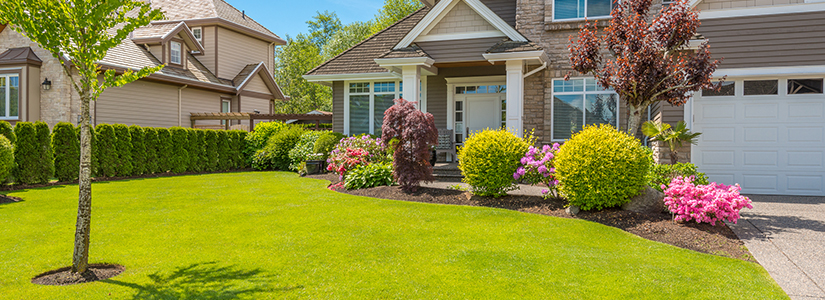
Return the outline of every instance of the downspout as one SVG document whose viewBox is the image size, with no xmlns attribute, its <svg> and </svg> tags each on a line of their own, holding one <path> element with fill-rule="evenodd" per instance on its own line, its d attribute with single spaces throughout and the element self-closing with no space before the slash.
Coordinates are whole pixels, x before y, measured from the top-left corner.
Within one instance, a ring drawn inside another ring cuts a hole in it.
<svg viewBox="0 0 825 300">
<path fill-rule="evenodd" d="M 178 126 L 181 127 L 182 127 L 182 90 L 188 87 L 188 85 L 183 85 L 182 87 L 178 88 Z"/>
<path fill-rule="evenodd" d="M 544 62 L 542 66 L 531 71 L 523 75 L 523 79 L 525 79 L 530 76 L 536 73 L 545 69 L 546 69 L 547 66 L 547 62 Z"/>
</svg>

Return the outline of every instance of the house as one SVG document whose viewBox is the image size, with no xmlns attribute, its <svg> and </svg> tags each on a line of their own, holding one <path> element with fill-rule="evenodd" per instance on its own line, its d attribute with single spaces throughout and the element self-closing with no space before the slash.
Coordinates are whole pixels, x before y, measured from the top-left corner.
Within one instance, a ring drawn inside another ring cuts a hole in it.
<svg viewBox="0 0 825 300">
<path fill-rule="evenodd" d="M 486 128 L 506 127 L 517 132 L 533 129 L 540 143 L 562 142 L 587 124 L 609 123 L 621 128 L 626 124 L 627 110 L 614 92 L 600 88 L 592 78 L 575 74 L 570 81 L 563 81 L 564 75 L 572 71 L 568 59 L 569 37 L 575 35 L 586 17 L 605 27 L 612 7 L 612 0 L 421 0 L 426 6 L 307 73 L 304 78 L 333 87 L 334 130 L 347 134 L 380 133 L 381 115 L 396 97 L 419 102 L 419 108 L 434 115 L 437 127 L 454 129 L 456 142 L 460 145 L 469 133 Z M 665 104 L 649 109 L 649 117 L 671 123 L 684 119 L 695 132 L 703 132 L 698 145 L 691 148 L 682 159 L 694 163 L 713 180 L 727 184 L 740 183 L 744 192 L 766 194 L 825 195 L 825 95 L 823 89 L 825 64 L 825 4 L 818 0 L 768 0 L 762 1 L 692 0 L 691 5 L 701 10 L 700 35 L 709 40 L 714 57 L 725 58 L 715 76 L 728 78 L 721 92 L 698 92 L 686 106 L 676 107 Z M 667 149 L 655 147 L 660 159 L 667 157 Z M 662 7 L 662 1 L 654 1 L 654 12 Z"/>
<path fill-rule="evenodd" d="M 190 126 L 190 112 L 272 112 L 273 101 L 280 101 L 284 96 L 272 76 L 274 49 L 285 41 L 223 0 L 193 0 L 187 1 L 153 0 L 151 6 L 165 12 L 166 18 L 137 29 L 119 45 L 109 51 L 99 65 L 104 69 L 126 70 L 166 64 L 162 70 L 145 78 L 118 88 L 108 88 L 92 106 L 93 124 L 108 123 L 134 124 L 153 127 Z M 0 119 L 11 122 L 43 120 L 51 125 L 61 122 L 79 123 L 80 102 L 57 59 L 29 39 L 5 26 L 0 26 L 0 91 L 7 90 L 0 99 Z M 204 124 L 219 125 L 221 121 L 205 121 Z"/>
</svg>

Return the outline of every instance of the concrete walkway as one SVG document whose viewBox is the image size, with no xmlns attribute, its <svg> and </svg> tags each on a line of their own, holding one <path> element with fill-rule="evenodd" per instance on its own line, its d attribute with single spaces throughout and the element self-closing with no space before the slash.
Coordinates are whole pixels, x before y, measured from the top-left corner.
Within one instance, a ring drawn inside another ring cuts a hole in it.
<svg viewBox="0 0 825 300">
<path fill-rule="evenodd" d="M 779 196 L 763 196 L 750 196 L 754 206 L 752 210 L 744 209 L 738 224 L 730 226 L 758 261 L 770 274 L 792 299 L 810 299 L 825 300 L 825 197 Z"/>
</svg>

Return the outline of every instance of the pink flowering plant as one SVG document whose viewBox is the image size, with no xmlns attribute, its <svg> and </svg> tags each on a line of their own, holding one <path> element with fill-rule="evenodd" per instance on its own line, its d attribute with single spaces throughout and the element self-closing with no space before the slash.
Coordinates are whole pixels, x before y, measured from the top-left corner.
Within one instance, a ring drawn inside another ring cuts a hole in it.
<svg viewBox="0 0 825 300">
<path fill-rule="evenodd" d="M 553 146 L 545 145 L 541 148 L 530 146 L 524 157 L 521 158 L 519 167 L 513 175 L 513 179 L 523 181 L 533 185 L 544 184 L 549 188 L 541 190 L 544 198 L 550 198 L 558 195 L 556 188 L 559 182 L 555 176 L 555 170 L 553 160 L 560 147 L 556 142 Z"/>
<path fill-rule="evenodd" d="M 717 221 L 727 221 L 736 223 L 740 216 L 739 211 L 743 208 L 753 208 L 750 198 L 740 195 L 740 185 L 728 186 L 715 182 L 705 185 L 695 185 L 693 176 L 683 178 L 679 176 L 672 180 L 669 187 L 662 185 L 666 197 L 663 202 L 674 215 L 676 220 L 690 221 L 694 220 L 698 223 L 708 223 L 715 226 Z"/>
<path fill-rule="evenodd" d="M 391 162 L 391 157 L 387 146 L 381 138 L 373 138 L 367 135 L 356 136 L 343 139 L 334 147 L 329 156 L 327 170 L 339 174 L 340 179 L 343 180 L 345 175 L 348 171 L 352 170 L 359 166 L 365 166 L 374 163 L 384 163 Z"/>
</svg>

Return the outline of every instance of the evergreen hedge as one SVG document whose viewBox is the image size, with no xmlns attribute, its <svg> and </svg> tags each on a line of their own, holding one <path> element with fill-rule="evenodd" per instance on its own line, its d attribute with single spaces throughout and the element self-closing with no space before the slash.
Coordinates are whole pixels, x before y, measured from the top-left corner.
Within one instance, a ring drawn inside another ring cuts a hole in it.
<svg viewBox="0 0 825 300">
<path fill-rule="evenodd" d="M 217 166 L 219 171 L 226 171 L 232 168 L 232 161 L 230 145 L 230 134 L 224 130 L 216 131 L 217 137 L 217 148 L 218 162 Z"/>
<path fill-rule="evenodd" d="M 14 147 L 7 137 L 6 138 L 4 134 L 0 134 L 0 183 L 5 182 L 7 178 L 9 178 L 14 168 Z"/>
<path fill-rule="evenodd" d="M 117 176 L 129 176 L 133 175 L 134 167 L 132 155 L 133 149 L 129 128 L 125 125 L 121 124 L 114 124 L 113 128 L 115 132 L 116 140 L 116 148 L 118 155 L 117 167 L 116 168 Z"/>
<path fill-rule="evenodd" d="M 142 175 L 147 173 L 146 148 L 144 139 L 145 133 L 144 129 L 141 127 L 136 125 L 132 125 L 128 127 L 131 139 L 132 153 L 133 170 L 132 175 Z"/>
<path fill-rule="evenodd" d="M 158 157 L 157 153 L 158 147 L 158 141 L 157 132 L 156 128 L 146 127 L 144 130 L 144 141 L 145 151 L 146 169 L 145 174 L 149 174 L 156 173 L 160 172 L 160 166 L 158 163 Z"/>
<path fill-rule="evenodd" d="M 193 172 L 201 172 L 202 170 L 200 162 L 201 151 L 200 150 L 202 144 L 202 140 L 199 140 L 198 130 L 194 129 L 187 129 L 187 147 L 186 147 L 189 158 L 188 171 Z"/>
<path fill-rule="evenodd" d="M 170 167 L 170 171 L 173 173 L 185 173 L 189 168 L 189 155 L 187 149 L 189 145 L 188 133 L 186 129 L 181 127 L 173 127 L 169 130 L 171 137 L 171 144 L 169 145 Z"/>
<path fill-rule="evenodd" d="M 207 130 L 197 130 L 198 141 L 198 159 L 196 163 L 200 172 L 204 172 L 208 171 L 209 159 L 208 153 L 205 145 L 207 137 Z"/>
<path fill-rule="evenodd" d="M 60 181 L 74 181 L 78 179 L 79 173 L 80 146 L 78 132 L 71 123 L 63 122 L 56 124 L 52 133 L 51 145 L 54 155 L 55 176 Z"/>
<path fill-rule="evenodd" d="M 14 129 L 10 123 L 6 121 L 0 121 L 0 135 L 2 135 L 6 137 L 10 142 L 13 146 L 16 142 L 16 137 L 14 131 Z"/>
<path fill-rule="evenodd" d="M 204 143 L 204 147 L 206 158 L 205 171 L 212 172 L 217 171 L 219 162 L 218 147 L 218 133 L 214 130 L 206 130 L 205 134 Z"/>
<path fill-rule="evenodd" d="M 39 168 L 36 170 L 38 183 L 48 183 L 53 176 L 55 171 L 54 162 L 54 154 L 51 147 L 51 133 L 49 125 L 47 123 L 40 121 L 35 122 L 37 146 L 39 161 L 36 165 Z"/>
<path fill-rule="evenodd" d="M 98 158 L 98 176 L 109 177 L 113 177 L 117 175 L 118 154 L 117 149 L 117 138 L 113 126 L 108 124 L 100 124 L 95 127 L 96 135 L 96 145 L 94 153 Z"/>
<path fill-rule="evenodd" d="M 156 157 L 158 165 L 157 173 L 164 173 L 170 170 L 172 166 L 171 165 L 172 160 L 171 159 L 172 145 L 171 147 L 172 140 L 170 131 L 166 128 L 156 128 L 157 134 L 157 140 Z"/>
</svg>

